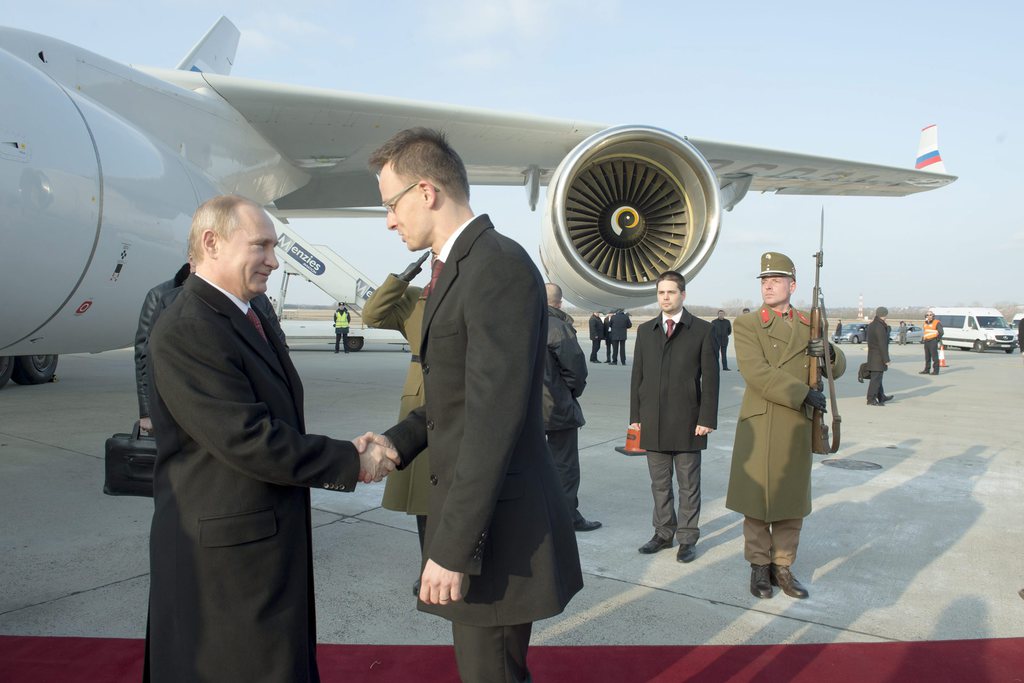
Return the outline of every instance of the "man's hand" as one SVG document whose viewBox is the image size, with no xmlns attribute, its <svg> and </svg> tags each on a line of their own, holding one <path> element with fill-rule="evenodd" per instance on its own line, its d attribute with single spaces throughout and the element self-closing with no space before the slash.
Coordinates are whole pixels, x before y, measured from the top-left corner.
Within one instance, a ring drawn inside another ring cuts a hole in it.
<svg viewBox="0 0 1024 683">
<path fill-rule="evenodd" d="M 431 252 L 428 250 L 416 261 L 412 263 L 400 274 L 396 275 L 397 278 L 406 282 L 411 282 L 412 279 L 421 272 L 424 261 L 429 257 Z"/>
<path fill-rule="evenodd" d="M 359 453 L 360 463 L 360 469 L 359 480 L 363 483 L 379 482 L 392 471 L 401 462 L 397 452 L 387 437 L 368 432 L 352 441 Z"/>
<path fill-rule="evenodd" d="M 140 417 L 139 423 L 140 427 L 140 431 L 148 433 L 152 433 L 154 432 L 152 421 L 150 417 L 146 416 L 147 417 Z"/>
<path fill-rule="evenodd" d="M 809 340 L 808 344 L 806 354 L 813 357 L 820 358 L 824 358 L 825 354 L 825 342 L 823 338 Z"/>
<path fill-rule="evenodd" d="M 465 573 L 451 571 L 446 569 L 432 560 L 428 558 L 421 577 L 421 583 L 419 598 L 424 603 L 434 605 L 444 605 L 462 600 L 462 585 L 465 578 Z"/>
<path fill-rule="evenodd" d="M 695 436 L 704 436 L 709 434 L 715 430 L 712 428 L 703 426 L 698 424 L 695 430 Z"/>
<path fill-rule="evenodd" d="M 629 428 L 638 430 L 641 429 L 641 424 L 639 423 L 634 422 L 629 425 Z"/>
<path fill-rule="evenodd" d="M 823 392 L 812 389 L 810 389 L 807 394 L 804 403 L 824 413 L 827 412 L 827 403 L 826 398 Z"/>
</svg>

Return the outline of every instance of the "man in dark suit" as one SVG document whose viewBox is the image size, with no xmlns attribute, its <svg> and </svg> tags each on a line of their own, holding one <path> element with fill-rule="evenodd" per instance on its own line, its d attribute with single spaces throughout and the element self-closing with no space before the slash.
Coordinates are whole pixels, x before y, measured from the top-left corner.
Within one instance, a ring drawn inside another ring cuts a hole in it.
<svg viewBox="0 0 1024 683">
<path fill-rule="evenodd" d="M 625 344 L 627 336 L 627 330 L 633 326 L 628 314 L 620 309 L 611 316 L 610 329 L 610 339 L 609 343 L 612 347 L 612 357 L 611 364 L 615 365 L 619 364 L 620 360 L 622 365 L 627 365 L 626 361 Z"/>
<path fill-rule="evenodd" d="M 487 215 L 475 216 L 469 205 L 469 187 L 464 164 L 440 132 L 419 128 L 401 132 L 371 155 L 370 166 L 378 174 L 388 228 L 397 232 L 412 252 L 429 247 L 437 255 L 426 302 L 420 351 L 426 402 L 377 440 L 394 443 L 404 466 L 421 450 L 429 445 L 432 490 L 429 505 L 418 608 L 451 620 L 457 665 L 463 681 L 529 681 L 526 655 L 533 621 L 559 614 L 583 583 L 570 514 L 546 445 L 542 411 L 542 388 L 546 354 L 547 314 L 541 277 L 529 256 L 517 243 L 497 233 Z"/>
<path fill-rule="evenodd" d="M 632 427 L 641 429 L 640 447 L 646 450 L 654 504 L 653 523 L 656 534 L 638 550 L 641 554 L 651 554 L 672 546 L 674 536 L 678 539 L 677 561 L 687 563 L 696 558 L 695 548 L 699 535 L 701 451 L 707 447 L 707 437 L 717 426 L 719 375 L 717 348 L 710 323 L 695 317 L 682 306 L 686 295 L 684 276 L 669 270 L 657 278 L 657 295 L 662 314 L 639 326 L 635 343 L 630 398 L 630 421 Z M 674 467 L 679 487 L 678 517 L 673 504 L 672 476 Z"/>
<path fill-rule="evenodd" d="M 713 336 L 718 346 L 721 359 L 721 369 L 724 371 L 729 371 L 727 360 L 727 350 L 729 342 L 729 338 L 732 333 L 732 327 L 730 321 L 725 318 L 725 311 L 720 309 L 717 313 L 717 318 L 711 322 L 713 332 Z"/>
<path fill-rule="evenodd" d="M 394 466 L 368 434 L 353 443 L 304 433 L 302 385 L 285 347 L 250 301 L 265 291 L 267 278 L 278 265 L 274 252 L 277 236 L 263 208 L 239 196 L 220 196 L 203 203 L 194 216 L 188 243 L 197 268 L 173 303 L 159 317 L 149 338 L 154 388 L 152 415 L 157 437 L 152 530 L 149 617 L 145 679 L 153 681 L 318 681 L 312 560 L 309 487 L 351 492 L 357 481 L 377 481 Z"/>
<path fill-rule="evenodd" d="M 867 405 L 874 406 L 881 406 L 894 397 L 885 394 L 882 382 L 883 374 L 887 369 L 890 362 L 889 349 L 889 327 L 886 321 L 888 313 L 887 307 L 880 307 L 876 309 L 874 318 L 867 328 L 867 360 L 866 364 L 870 379 L 867 394 Z"/>
<path fill-rule="evenodd" d="M 604 322 L 601 316 L 598 312 L 593 312 L 589 320 L 589 337 L 592 343 L 592 350 L 590 356 L 590 362 L 595 363 L 600 363 L 597 355 L 600 349 L 601 343 L 604 338 Z"/>
</svg>

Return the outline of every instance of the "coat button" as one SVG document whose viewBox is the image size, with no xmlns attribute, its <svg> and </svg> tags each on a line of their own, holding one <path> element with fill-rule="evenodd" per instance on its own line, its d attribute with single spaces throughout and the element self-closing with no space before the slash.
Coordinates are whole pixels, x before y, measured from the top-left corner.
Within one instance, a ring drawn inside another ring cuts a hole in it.
<svg viewBox="0 0 1024 683">
<path fill-rule="evenodd" d="M 422 363 L 422 373 L 425 374 L 429 374 L 429 365 L 424 363 L 423 365 Z"/>
<path fill-rule="evenodd" d="M 429 478 L 430 484 L 436 486 L 438 483 L 438 479 L 436 475 L 432 474 L 431 474 Z"/>
<path fill-rule="evenodd" d="M 427 420 L 426 424 L 426 428 L 429 430 L 433 430 L 435 428 L 435 424 L 433 420 Z"/>
</svg>

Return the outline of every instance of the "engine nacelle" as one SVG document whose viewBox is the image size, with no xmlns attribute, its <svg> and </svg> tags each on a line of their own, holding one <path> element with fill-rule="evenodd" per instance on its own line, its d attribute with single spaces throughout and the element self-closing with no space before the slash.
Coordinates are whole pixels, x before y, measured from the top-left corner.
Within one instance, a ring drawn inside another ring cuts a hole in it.
<svg viewBox="0 0 1024 683">
<path fill-rule="evenodd" d="M 686 140 L 667 131 L 651 127 L 629 125 L 610 128 L 583 140 L 558 166 L 549 185 L 545 226 L 540 245 L 541 257 L 550 280 L 561 286 L 565 297 L 574 304 L 601 309 L 611 307 L 627 308 L 650 304 L 656 300 L 655 279 L 663 272 L 676 269 L 690 281 L 706 262 L 718 241 L 721 208 L 717 176 L 699 151 Z"/>
</svg>

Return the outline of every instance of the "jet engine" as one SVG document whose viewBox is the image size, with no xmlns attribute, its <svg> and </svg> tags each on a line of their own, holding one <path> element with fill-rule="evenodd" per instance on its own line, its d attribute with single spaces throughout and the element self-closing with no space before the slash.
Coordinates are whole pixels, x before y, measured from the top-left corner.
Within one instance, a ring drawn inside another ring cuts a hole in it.
<svg viewBox="0 0 1024 683">
<path fill-rule="evenodd" d="M 611 307 L 629 308 L 655 302 L 657 276 L 668 270 L 677 270 L 689 280 L 705 265 L 718 239 L 721 209 L 717 177 L 705 158 L 687 140 L 659 128 L 629 125 L 606 129 L 585 139 L 562 160 L 549 183 L 545 227 L 540 244 L 541 258 L 550 279 L 562 287 L 564 296 L 574 304 L 600 309 Z"/>
</svg>

